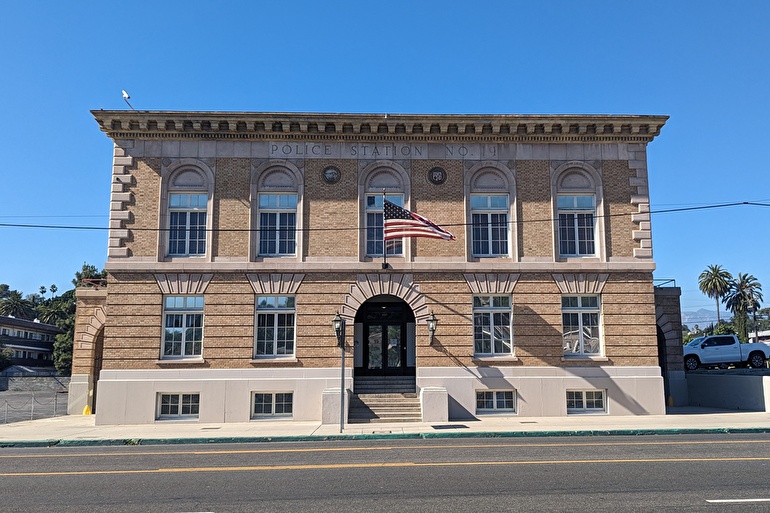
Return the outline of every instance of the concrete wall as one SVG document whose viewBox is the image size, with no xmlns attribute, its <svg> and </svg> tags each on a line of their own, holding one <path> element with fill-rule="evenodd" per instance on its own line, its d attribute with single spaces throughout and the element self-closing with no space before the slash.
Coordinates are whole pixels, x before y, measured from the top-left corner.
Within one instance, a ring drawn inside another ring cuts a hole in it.
<svg viewBox="0 0 770 513">
<path fill-rule="evenodd" d="M 203 369 L 102 371 L 97 399 L 97 424 L 142 424 L 156 422 L 158 393 L 200 393 L 199 423 L 246 422 L 251 421 L 251 398 L 253 392 L 294 392 L 294 420 L 337 422 L 340 408 L 335 401 L 326 397 L 334 388 L 339 399 L 339 368 L 321 369 L 241 369 L 223 370 Z M 476 415 L 476 390 L 516 390 L 517 417 L 562 416 L 567 415 L 566 390 L 604 390 L 606 395 L 606 415 L 627 415 L 664 414 L 663 383 L 658 367 L 486 368 L 433 367 L 418 369 L 417 388 L 432 391 L 441 390 L 448 402 L 447 420 L 471 419 Z M 352 389 L 352 371 L 346 370 L 346 388 Z M 435 415 L 435 405 L 424 413 Z"/>
<path fill-rule="evenodd" d="M 752 411 L 767 411 L 770 404 L 770 376 L 756 373 L 744 373 L 739 370 L 729 370 L 724 372 L 718 371 L 699 371 L 686 373 L 689 405 L 694 406 Z"/>
<path fill-rule="evenodd" d="M 6 379 L 6 387 L 2 388 L 2 381 L 0 381 L 0 390 L 23 391 L 50 391 L 63 392 L 67 390 L 70 382 L 70 377 L 10 377 L 1 379 Z"/>
</svg>

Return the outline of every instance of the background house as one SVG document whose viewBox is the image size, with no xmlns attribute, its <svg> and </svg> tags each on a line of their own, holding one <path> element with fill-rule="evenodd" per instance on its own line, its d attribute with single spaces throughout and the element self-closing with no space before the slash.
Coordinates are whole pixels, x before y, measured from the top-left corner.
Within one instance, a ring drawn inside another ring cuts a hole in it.
<svg viewBox="0 0 770 513">
<path fill-rule="evenodd" d="M 52 369 L 54 365 L 53 356 L 53 345 L 56 335 L 64 332 L 56 326 L 10 316 L 0 316 L 0 345 L 10 349 L 12 353 L 11 364 L 28 367 L 43 367 Z"/>
</svg>

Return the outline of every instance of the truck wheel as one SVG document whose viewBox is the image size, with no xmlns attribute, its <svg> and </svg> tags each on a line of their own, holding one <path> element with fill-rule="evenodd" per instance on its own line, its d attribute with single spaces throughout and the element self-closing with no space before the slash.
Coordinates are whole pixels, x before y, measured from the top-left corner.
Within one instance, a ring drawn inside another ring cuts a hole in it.
<svg viewBox="0 0 770 513">
<path fill-rule="evenodd" d="M 695 356 L 690 355 L 690 356 L 685 357 L 684 362 L 684 366 L 686 371 L 692 371 L 698 369 L 700 364 L 699 359 Z"/>
<path fill-rule="evenodd" d="M 764 355 L 760 352 L 754 352 L 749 355 L 749 359 L 748 361 L 750 366 L 754 368 L 765 368 L 765 359 Z"/>
</svg>

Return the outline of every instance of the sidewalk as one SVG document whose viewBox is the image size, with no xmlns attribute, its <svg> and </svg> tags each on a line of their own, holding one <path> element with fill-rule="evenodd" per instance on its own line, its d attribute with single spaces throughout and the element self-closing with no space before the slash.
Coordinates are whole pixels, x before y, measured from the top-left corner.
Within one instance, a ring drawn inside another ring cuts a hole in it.
<svg viewBox="0 0 770 513">
<path fill-rule="evenodd" d="M 309 441 L 400 438 L 577 436 L 712 433 L 770 433 L 770 413 L 728 411 L 700 408 L 670 408 L 668 415 L 632 416 L 608 416 L 590 415 L 559 417 L 524 418 L 514 417 L 483 417 L 479 420 L 456 421 L 440 424 L 431 423 L 347 424 L 341 434 L 339 424 L 322 425 L 318 422 L 280 421 L 257 421 L 245 423 L 204 424 L 194 422 L 161 422 L 139 425 L 96 426 L 94 416 L 72 415 L 0 425 L 0 447 L 71 446 L 100 445 L 146 445 L 196 443 L 236 443 L 278 441 Z"/>
</svg>

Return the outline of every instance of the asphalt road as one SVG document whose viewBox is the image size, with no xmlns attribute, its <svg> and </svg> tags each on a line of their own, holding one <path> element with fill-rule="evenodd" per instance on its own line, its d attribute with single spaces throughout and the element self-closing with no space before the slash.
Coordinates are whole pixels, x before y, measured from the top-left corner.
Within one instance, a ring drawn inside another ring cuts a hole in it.
<svg viewBox="0 0 770 513">
<path fill-rule="evenodd" d="M 55 511 L 60 512 L 195 512 L 308 511 L 313 513 L 390 511 L 403 512 L 474 511 L 766 511 L 770 510 L 770 437 L 766 435 L 723 435 L 498 439 L 389 440 L 269 444 L 84 447 L 21 449 L 0 449 L 0 494 L 3 512 Z"/>
</svg>

